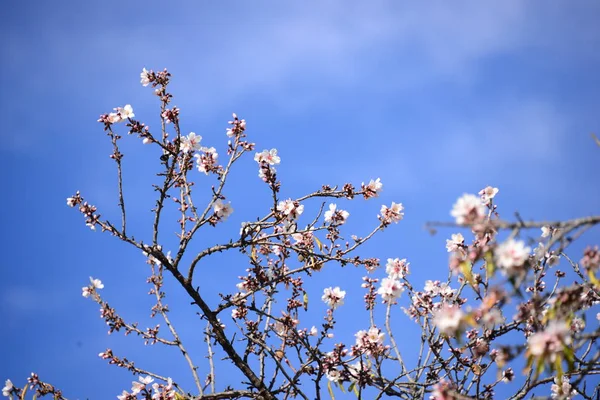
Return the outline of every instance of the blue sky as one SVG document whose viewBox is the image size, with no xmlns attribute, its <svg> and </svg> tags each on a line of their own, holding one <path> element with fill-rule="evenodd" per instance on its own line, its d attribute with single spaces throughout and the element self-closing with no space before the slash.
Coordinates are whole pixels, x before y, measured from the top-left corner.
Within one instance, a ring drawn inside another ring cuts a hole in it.
<svg viewBox="0 0 600 400">
<path fill-rule="evenodd" d="M 226 123 L 233 111 L 248 121 L 248 133 L 259 149 L 277 147 L 283 160 L 279 172 L 285 197 L 295 197 L 326 184 L 360 183 L 381 176 L 385 189 L 380 199 L 342 204 L 350 211 L 349 232 L 363 234 L 373 225 L 381 203 L 403 202 L 407 218 L 364 249 L 369 256 L 409 258 L 415 282 L 446 277 L 447 255 L 444 244 L 450 230 L 431 237 L 422 227 L 429 220 L 450 220 L 449 210 L 458 196 L 491 185 L 499 187 L 498 202 L 502 216 L 510 218 L 517 209 L 525 219 L 560 219 L 600 213 L 599 150 L 589 135 L 599 131 L 600 48 L 599 3 L 592 1 L 562 2 L 441 2 L 415 3 L 388 1 L 337 1 L 321 2 L 182 2 L 178 3 L 37 1 L 35 7 L 17 1 L 5 6 L 0 43 L 2 53 L 0 106 L 4 113 L 0 162 L 6 189 L 0 205 L 5 256 L 0 291 L 0 312 L 5 323 L 0 335 L 5 362 L 0 366 L 0 378 L 21 382 L 32 370 L 63 389 L 70 398 L 110 398 L 129 386 L 130 376 L 95 356 L 108 347 L 146 366 L 164 370 L 185 371 L 183 360 L 158 348 L 144 349 L 135 339 L 115 334 L 109 338 L 93 304 L 80 296 L 90 274 L 104 280 L 106 298 L 129 318 L 147 322 L 146 269 L 141 255 L 105 235 L 88 231 L 75 211 L 65 206 L 65 198 L 79 190 L 109 218 L 118 216 L 113 166 L 108 157 L 111 148 L 96 118 L 114 107 L 132 104 L 137 118 L 158 128 L 158 104 L 150 89 L 139 85 L 140 68 L 169 69 L 173 74 L 174 103 L 181 108 L 183 132 L 195 131 L 224 154 Z M 141 238 L 147 234 L 157 156 L 132 137 L 124 141 L 127 194 L 132 226 Z M 226 194 L 236 210 L 229 223 L 205 234 L 196 245 L 201 248 L 238 231 L 239 223 L 266 213 L 268 193 L 256 175 L 256 163 L 247 158 L 236 173 Z M 229 259 L 216 257 L 203 268 L 207 291 L 230 290 L 246 264 L 229 264 Z M 356 296 L 346 309 L 361 307 L 360 273 L 323 272 L 313 286 L 315 308 L 321 288 L 339 284 Z M 173 294 L 169 300 L 185 334 L 195 338 L 201 328 L 186 299 Z M 599 243 L 597 229 L 584 236 L 572 253 L 577 259 L 584 244 Z M 366 318 L 361 325 L 344 324 L 348 336 L 369 326 Z M 396 321 L 408 322 L 399 309 Z"/>
</svg>

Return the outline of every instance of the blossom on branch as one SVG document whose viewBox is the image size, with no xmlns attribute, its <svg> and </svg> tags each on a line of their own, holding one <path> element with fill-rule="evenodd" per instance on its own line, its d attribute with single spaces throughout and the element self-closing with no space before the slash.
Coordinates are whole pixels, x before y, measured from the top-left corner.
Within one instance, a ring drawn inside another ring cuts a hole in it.
<svg viewBox="0 0 600 400">
<path fill-rule="evenodd" d="M 398 280 L 397 280 L 390 277 L 382 279 L 381 285 L 377 292 L 378 294 L 382 296 L 383 302 L 388 303 L 392 303 L 403 293 L 404 289 L 402 285 Z"/>
<path fill-rule="evenodd" d="M 193 132 L 190 132 L 190 134 L 181 138 L 181 150 L 186 153 L 201 149 L 200 143 L 203 137 Z"/>
<path fill-rule="evenodd" d="M 380 193 L 382 190 L 383 185 L 380 181 L 380 177 L 375 180 L 370 180 L 370 181 L 366 186 L 363 181 L 362 186 L 363 195 L 365 199 L 368 199 L 374 197 L 378 197 Z"/>
<path fill-rule="evenodd" d="M 457 336 L 463 325 L 463 318 L 464 314 L 458 306 L 445 304 L 442 308 L 434 312 L 433 318 L 433 322 L 440 332 L 442 334 L 448 336 Z"/>
<path fill-rule="evenodd" d="M 487 186 L 487 187 L 483 189 L 478 193 L 483 204 L 485 205 L 489 205 L 494 197 L 499 192 L 499 188 L 494 188 L 490 186 Z"/>
<path fill-rule="evenodd" d="M 88 286 L 82 288 L 82 296 L 86 298 L 90 296 L 92 294 L 98 289 L 103 289 L 104 285 L 102 284 L 101 280 L 90 277 L 89 279 L 90 279 L 91 284 Z"/>
<path fill-rule="evenodd" d="M 457 224 L 462 225 L 474 224 L 481 221 L 485 216 L 485 208 L 480 199 L 476 196 L 472 194 L 465 194 L 456 201 L 450 214 L 455 218 Z"/>
<path fill-rule="evenodd" d="M 215 201 L 213 208 L 216 216 L 223 221 L 227 219 L 233 212 L 234 211 L 230 203 L 225 204 L 222 200 L 218 199 L 220 200 Z"/>
<path fill-rule="evenodd" d="M 517 273 L 522 271 L 522 268 L 527 261 L 531 252 L 531 248 L 526 246 L 523 241 L 516 241 L 513 239 L 509 239 L 496 247 L 494 254 L 495 260 L 498 266 L 505 275 L 513 276 Z"/>
<path fill-rule="evenodd" d="M 324 293 L 322 297 L 322 301 L 324 301 L 330 308 L 334 309 L 341 305 L 343 305 L 346 292 L 341 290 L 338 286 L 334 288 L 330 287 L 325 289 L 324 288 Z"/>
<path fill-rule="evenodd" d="M 333 203 L 329 205 L 329 210 L 325 212 L 324 217 L 326 222 L 330 222 L 333 225 L 340 225 L 344 224 L 349 216 L 349 212 L 344 210 L 338 210 L 337 205 Z"/>
<path fill-rule="evenodd" d="M 404 209 L 402 203 L 397 203 L 393 202 L 389 208 L 383 204 L 380 210 L 380 214 L 379 219 L 385 224 L 391 224 L 392 222 L 397 223 L 403 219 L 404 213 L 402 212 Z"/>
</svg>

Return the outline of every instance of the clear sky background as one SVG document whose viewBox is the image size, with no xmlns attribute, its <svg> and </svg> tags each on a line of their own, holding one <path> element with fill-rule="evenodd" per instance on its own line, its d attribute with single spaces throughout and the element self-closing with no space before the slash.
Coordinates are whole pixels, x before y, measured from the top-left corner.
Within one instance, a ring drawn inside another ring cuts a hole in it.
<svg viewBox="0 0 600 400">
<path fill-rule="evenodd" d="M 379 176 L 385 185 L 381 199 L 339 203 L 351 213 L 347 232 L 363 235 L 374 226 L 381 203 L 402 202 L 406 208 L 405 220 L 387 231 L 360 253 L 378 258 L 399 257 L 409 259 L 417 287 L 427 279 L 445 279 L 447 266 L 445 243 L 451 229 L 431 237 L 423 227 L 430 220 L 450 220 L 449 209 L 460 195 L 491 185 L 501 188 L 497 200 L 502 217 L 511 219 L 516 210 L 526 219 L 563 219 L 600 213 L 600 151 L 589 135 L 600 130 L 600 3 L 593 1 L 552 2 L 520 1 L 485 2 L 311 1 L 130 2 L 42 1 L 5 3 L 0 31 L 1 60 L 0 69 L 2 123 L 0 157 L 4 188 L 0 203 L 3 250 L 1 287 L 0 377 L 21 384 L 32 370 L 62 389 L 69 398 L 110 399 L 130 386 L 131 376 L 96 356 L 108 346 L 140 367 L 175 376 L 190 388 L 184 361 L 177 354 L 155 347 L 148 350 L 133 337 L 109 336 L 94 304 L 80 296 L 90 275 L 104 280 L 106 298 L 128 320 L 148 321 L 147 270 L 142 256 L 105 234 L 87 229 L 78 213 L 64 204 L 77 189 L 108 218 L 118 219 L 116 186 L 109 142 L 97 121 L 98 115 L 131 103 L 137 118 L 158 129 L 158 100 L 138 82 L 142 67 L 157 70 L 167 67 L 173 74 L 174 104 L 181 108 L 183 132 L 195 131 L 225 156 L 225 126 L 233 111 L 248 121 L 248 133 L 259 149 L 277 147 L 283 160 L 279 170 L 283 197 L 296 197 L 327 184 L 360 183 Z M 149 238 L 149 219 L 158 154 L 132 137 L 124 139 L 126 191 L 131 227 L 139 238 Z M 249 158 L 241 163 L 225 193 L 236 211 L 228 223 L 202 234 L 198 249 L 238 233 L 240 223 L 268 212 L 268 192 L 257 176 L 257 165 Z M 326 307 L 318 299 L 324 287 L 340 284 L 350 298 L 340 312 L 340 340 L 351 340 L 355 331 L 368 328 L 368 318 L 353 318 L 362 307 L 361 272 L 348 270 L 323 271 L 310 286 L 314 315 L 303 326 L 318 324 Z M 231 291 L 246 266 L 219 255 L 202 266 L 199 284 L 208 297 L 219 291 Z M 186 299 L 174 294 L 167 299 L 184 337 L 199 341 L 202 327 Z M 418 332 L 409 330 L 411 323 L 398 308 L 394 317 L 408 352 Z M 571 253 L 578 260 L 584 244 L 600 243 L 598 229 L 584 236 Z M 219 386 L 236 383 L 234 377 L 222 376 Z"/>
</svg>

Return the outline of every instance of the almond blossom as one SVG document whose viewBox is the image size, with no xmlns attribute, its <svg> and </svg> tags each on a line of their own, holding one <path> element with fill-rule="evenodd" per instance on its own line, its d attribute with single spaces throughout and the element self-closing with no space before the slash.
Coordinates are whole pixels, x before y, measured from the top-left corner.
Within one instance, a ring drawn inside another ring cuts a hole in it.
<svg viewBox="0 0 600 400">
<path fill-rule="evenodd" d="M 464 243 L 464 238 L 462 234 L 460 233 L 456 233 L 458 234 L 453 234 L 451 235 L 451 239 L 447 239 L 446 242 L 446 247 L 448 252 L 455 252 L 463 249 Z"/>
<path fill-rule="evenodd" d="M 409 274 L 409 267 L 410 263 L 407 262 L 406 259 L 401 259 L 397 258 L 393 259 L 388 257 L 386 265 L 386 272 L 389 276 L 389 278 L 398 280 L 402 279 Z"/>
<path fill-rule="evenodd" d="M 403 293 L 404 289 L 402 285 L 398 280 L 389 277 L 387 278 L 383 278 L 381 284 L 380 288 L 378 289 L 377 293 L 382 296 L 383 302 L 388 303 L 392 303 Z"/>
<path fill-rule="evenodd" d="M 5 385 L 2 390 L 2 395 L 6 397 L 10 396 L 14 388 L 14 386 L 10 379 L 8 379 L 5 381 Z"/>
<path fill-rule="evenodd" d="M 380 181 L 380 177 L 375 180 L 370 180 L 370 181 L 366 186 L 363 181 L 362 185 L 362 191 L 363 189 L 365 199 L 368 199 L 374 197 L 378 197 L 382 190 L 383 185 Z"/>
<path fill-rule="evenodd" d="M 447 336 L 456 336 L 460 329 L 462 325 L 463 321 L 463 313 L 459 307 L 455 305 L 444 305 L 439 310 L 435 311 L 433 317 L 433 321 L 436 326 L 441 333 Z"/>
<path fill-rule="evenodd" d="M 528 259 L 531 252 L 531 248 L 526 246 L 523 241 L 516 241 L 513 239 L 509 239 L 496 247 L 494 254 L 496 263 L 503 273 L 511 276 L 518 272 L 518 269 L 523 266 Z"/>
<path fill-rule="evenodd" d="M 528 338 L 527 347 L 528 354 L 535 357 L 541 357 L 548 358 L 552 363 L 556 359 L 556 355 L 562 352 L 565 347 L 571 344 L 570 328 L 565 321 L 559 320 L 552 320 L 545 329 L 532 335 Z"/>
<path fill-rule="evenodd" d="M 461 225 L 479 223 L 485 216 L 485 208 L 480 199 L 476 196 L 472 194 L 465 194 L 456 201 L 450 214 L 455 218 L 457 224 Z"/>
<path fill-rule="evenodd" d="M 154 381 L 153 377 L 148 376 L 144 377 L 140 376 L 139 378 L 139 382 L 137 381 L 133 381 L 131 391 L 132 389 L 132 395 L 136 395 L 146 388 L 146 385 L 148 385 Z"/>
<path fill-rule="evenodd" d="M 101 280 L 90 277 L 89 280 L 90 278 L 91 285 L 82 288 L 82 296 L 86 298 L 88 297 L 98 289 L 103 289 L 104 285 L 102 284 Z"/>
<path fill-rule="evenodd" d="M 233 212 L 234 211 L 230 203 L 225 204 L 222 200 L 218 199 L 220 200 L 215 201 L 214 206 L 214 211 L 217 217 L 221 219 L 222 220 L 226 220 Z"/>
<path fill-rule="evenodd" d="M 275 165 L 280 164 L 281 159 L 280 158 L 277 154 L 277 149 L 273 148 L 275 149 L 267 150 L 266 149 L 259 153 L 255 154 L 254 160 L 259 163 L 264 162 L 270 165 Z"/>
<path fill-rule="evenodd" d="M 203 154 L 195 154 L 194 156 L 196 159 L 196 166 L 199 172 L 203 172 L 207 175 L 211 172 L 218 171 L 218 154 L 214 147 L 209 148 L 205 147 L 201 147 L 200 150 L 203 151 Z"/>
<path fill-rule="evenodd" d="M 349 216 L 349 212 L 344 210 L 338 210 L 337 205 L 333 203 L 329 205 L 329 210 L 325 212 L 324 216 L 326 222 L 330 222 L 334 225 L 340 225 L 344 224 Z"/>
<path fill-rule="evenodd" d="M 571 387 L 569 376 L 563 375 L 561 380 L 557 377 L 554 378 L 554 382 L 551 387 L 551 398 L 554 399 L 566 400 L 570 400 L 579 393 Z"/>
<path fill-rule="evenodd" d="M 193 132 L 189 132 L 191 133 L 186 136 L 181 137 L 181 150 L 186 153 L 201 149 L 200 143 L 203 137 Z"/>
<path fill-rule="evenodd" d="M 151 71 L 146 70 L 146 68 L 143 68 L 142 72 L 140 74 L 140 82 L 144 87 L 148 86 L 151 81 Z"/>
<path fill-rule="evenodd" d="M 334 288 L 330 287 L 325 289 L 324 288 L 324 293 L 322 297 L 322 301 L 326 303 L 330 308 L 334 309 L 341 305 L 343 305 L 346 292 L 341 290 L 338 286 Z"/>
<path fill-rule="evenodd" d="M 300 204 L 299 202 L 289 199 L 284 201 L 280 201 L 277 206 L 277 211 L 283 214 L 286 218 L 291 219 L 295 219 L 299 217 L 302 213 L 304 209 L 304 205 Z"/>
<path fill-rule="evenodd" d="M 494 188 L 490 186 L 487 186 L 487 187 L 483 189 L 478 193 L 483 204 L 486 205 L 490 204 L 490 203 L 495 196 L 498 192 L 499 190 L 498 188 Z"/>
<path fill-rule="evenodd" d="M 403 219 L 404 213 L 402 212 L 404 209 L 402 203 L 397 203 L 393 202 L 389 208 L 383 204 L 380 210 L 380 218 L 384 223 L 389 224 L 393 222 L 396 223 Z"/>
</svg>

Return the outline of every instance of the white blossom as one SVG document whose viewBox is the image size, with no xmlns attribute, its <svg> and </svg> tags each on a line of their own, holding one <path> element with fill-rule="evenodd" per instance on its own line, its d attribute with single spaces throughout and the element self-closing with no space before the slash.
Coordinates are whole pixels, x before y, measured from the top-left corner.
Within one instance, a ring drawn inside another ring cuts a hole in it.
<svg viewBox="0 0 600 400">
<path fill-rule="evenodd" d="M 150 76 L 151 76 L 150 72 L 145 69 L 147 68 L 143 68 L 142 72 L 140 74 L 140 83 L 145 87 L 149 85 L 150 81 Z"/>
<path fill-rule="evenodd" d="M 280 164 L 281 159 L 280 158 L 277 154 L 277 149 L 273 148 L 275 149 L 267 150 L 266 149 L 259 153 L 255 154 L 254 160 L 259 163 L 264 162 L 268 163 L 270 165 L 275 165 Z"/>
<path fill-rule="evenodd" d="M 499 190 L 498 188 L 494 188 L 490 186 L 487 186 L 487 187 L 483 189 L 478 193 L 483 204 L 488 205 L 498 192 Z"/>
<path fill-rule="evenodd" d="M 325 221 L 336 225 L 340 225 L 344 224 L 349 216 L 349 212 L 341 209 L 337 210 L 337 205 L 333 203 L 329 205 L 329 210 L 324 213 Z"/>
<path fill-rule="evenodd" d="M 181 150 L 184 152 L 190 152 L 201 149 L 200 143 L 202 139 L 202 136 L 198 135 L 197 136 L 195 132 L 191 132 L 187 136 L 183 136 L 181 139 Z"/>
<path fill-rule="evenodd" d="M 383 278 L 381 284 L 381 285 L 377 292 L 380 296 L 381 295 L 384 302 L 392 302 L 399 297 L 403 293 L 404 289 L 402 285 L 398 280 L 390 278 Z"/>
<path fill-rule="evenodd" d="M 6 397 L 10 396 L 14 386 L 10 379 L 8 379 L 5 381 L 5 385 L 2 390 L 2 395 Z"/>
<path fill-rule="evenodd" d="M 457 224 L 463 225 L 464 224 L 472 224 L 481 221 L 485 215 L 485 208 L 480 199 L 476 196 L 472 194 L 465 194 L 456 201 L 450 214 L 455 218 Z"/>
<path fill-rule="evenodd" d="M 460 233 L 456 233 L 458 234 L 453 234 L 451 235 L 451 239 L 447 239 L 446 242 L 446 247 L 448 252 L 454 252 L 460 250 L 462 250 L 462 246 L 464 245 L 464 238 L 462 234 Z"/>
<path fill-rule="evenodd" d="M 146 385 L 148 385 L 155 381 L 153 380 L 151 376 L 146 376 L 145 378 L 140 376 L 139 378 L 139 382 L 135 381 L 131 382 L 131 394 L 135 395 L 139 393 L 146 388 Z"/>
<path fill-rule="evenodd" d="M 214 202 L 214 211 L 217 217 L 218 217 L 223 220 L 226 220 L 233 212 L 234 211 L 230 203 L 225 204 L 220 199 Z"/>
<path fill-rule="evenodd" d="M 382 205 L 380 212 L 380 217 L 382 221 L 389 224 L 393 222 L 396 223 L 403 219 L 404 213 L 402 212 L 404 209 L 402 203 L 398 203 L 392 202 L 391 206 L 387 207 L 386 205 Z"/>
<path fill-rule="evenodd" d="M 459 307 L 454 305 L 445 305 L 434 313 L 434 317 L 433 321 L 436 326 L 442 334 L 449 336 L 455 336 L 458 332 L 462 325 L 463 313 Z"/>
<path fill-rule="evenodd" d="M 523 266 L 528 259 L 531 252 L 531 248 L 526 246 L 523 241 L 516 241 L 513 239 L 509 239 L 496 247 L 494 254 L 495 259 L 498 266 L 504 274 L 513 275 L 515 270 Z"/>
<path fill-rule="evenodd" d="M 344 304 L 344 299 L 347 292 L 343 291 L 338 287 L 334 288 L 330 287 L 325 289 L 324 288 L 324 293 L 322 297 L 322 301 L 324 301 L 327 305 L 333 309 L 337 308 L 339 306 Z"/>
</svg>

